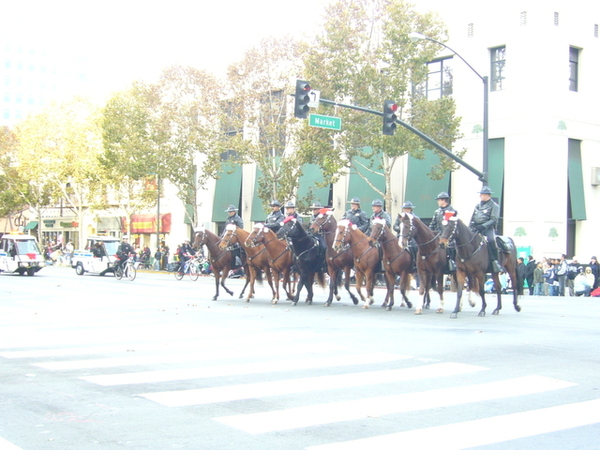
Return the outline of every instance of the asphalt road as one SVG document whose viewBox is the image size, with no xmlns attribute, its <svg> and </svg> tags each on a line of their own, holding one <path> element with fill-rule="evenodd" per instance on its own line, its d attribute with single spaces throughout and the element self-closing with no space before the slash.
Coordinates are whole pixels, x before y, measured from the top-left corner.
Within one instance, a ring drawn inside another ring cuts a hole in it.
<svg viewBox="0 0 600 450">
<path fill-rule="evenodd" d="M 500 316 L 490 315 L 496 300 L 489 301 L 487 317 L 477 317 L 478 309 L 466 306 L 457 319 L 449 319 L 454 297 L 447 292 L 446 312 L 436 315 L 437 297 L 434 293 L 432 309 L 417 317 L 412 310 L 396 307 L 391 313 L 380 308 L 385 292 L 377 289 L 375 305 L 367 310 L 354 306 L 346 294 L 329 308 L 321 307 L 327 294 L 318 287 L 314 304 L 270 303 L 270 293 L 262 286 L 249 304 L 237 298 L 243 281 L 227 280 L 237 295 L 222 294 L 215 302 L 213 278 L 176 281 L 171 273 L 140 273 L 135 281 L 77 274 L 67 267 L 47 267 L 34 277 L 0 275 L 0 449 L 51 449 L 317 449 L 321 450 L 354 449 L 597 449 L 600 432 L 600 298 L 522 297 L 522 312 L 516 313 L 507 295 Z"/>
</svg>

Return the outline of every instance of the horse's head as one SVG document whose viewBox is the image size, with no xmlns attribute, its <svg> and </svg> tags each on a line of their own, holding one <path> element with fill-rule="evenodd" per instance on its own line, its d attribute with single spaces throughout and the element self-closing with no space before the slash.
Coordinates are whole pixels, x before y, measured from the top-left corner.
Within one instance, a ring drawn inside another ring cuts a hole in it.
<svg viewBox="0 0 600 450">
<path fill-rule="evenodd" d="M 202 227 L 196 231 L 194 238 L 193 247 L 196 251 L 200 249 L 206 242 L 206 230 Z"/>
<path fill-rule="evenodd" d="M 281 228 L 278 230 L 277 235 L 279 239 L 286 238 L 293 238 L 301 236 L 302 229 L 301 231 L 302 226 L 298 224 L 298 220 L 292 216 L 288 216 L 281 224 Z"/>
<path fill-rule="evenodd" d="M 225 228 L 223 235 L 219 244 L 219 249 L 223 250 L 238 242 L 236 232 L 237 226 L 234 224 L 228 224 Z"/>
<path fill-rule="evenodd" d="M 265 239 L 265 234 L 272 231 L 267 227 L 265 227 L 263 223 L 258 223 L 254 225 L 252 232 L 248 236 L 245 241 L 245 245 L 250 248 L 255 247 L 263 243 Z"/>
<path fill-rule="evenodd" d="M 447 211 L 444 215 L 442 222 L 442 229 L 440 239 L 440 246 L 448 246 L 448 244 L 454 240 L 456 234 L 458 223 L 458 219 L 457 212 L 453 212 Z"/>
<path fill-rule="evenodd" d="M 333 208 L 324 208 L 320 210 L 319 214 L 315 220 L 310 227 L 314 234 L 326 232 L 332 232 L 336 225 L 335 217 L 334 219 L 333 215 Z"/>
<path fill-rule="evenodd" d="M 417 231 L 414 222 L 414 218 L 413 214 L 405 212 L 397 214 L 400 219 L 400 225 L 399 242 L 401 246 L 405 248 L 409 245 L 410 241 L 415 235 Z"/>
<path fill-rule="evenodd" d="M 344 219 L 337 223 L 336 232 L 333 245 L 333 249 L 337 252 L 341 252 L 345 246 L 349 244 L 350 238 L 349 234 L 352 227 L 357 228 L 357 226 L 353 224 L 348 220 Z"/>
<path fill-rule="evenodd" d="M 385 235 L 385 228 L 387 224 L 386 223 L 385 219 L 377 218 L 372 221 L 371 225 L 372 225 L 371 229 L 370 238 L 376 241 L 384 237 Z"/>
</svg>

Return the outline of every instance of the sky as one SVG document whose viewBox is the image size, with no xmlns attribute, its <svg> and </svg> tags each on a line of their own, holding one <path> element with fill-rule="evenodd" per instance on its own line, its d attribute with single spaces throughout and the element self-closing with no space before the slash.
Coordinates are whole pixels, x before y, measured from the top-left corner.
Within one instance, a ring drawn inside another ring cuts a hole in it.
<svg viewBox="0 0 600 450">
<path fill-rule="evenodd" d="M 100 92 L 125 89 L 135 80 L 153 81 L 162 69 L 174 64 L 189 65 L 218 74 L 223 74 L 228 66 L 241 58 L 247 48 L 257 45 L 264 37 L 291 35 L 299 37 L 309 36 L 319 29 L 326 7 L 332 0 L 210 0 L 157 0 L 153 1 L 129 0 L 21 0 L 2 2 L 0 25 L 3 33 L 9 33 L 21 40 L 49 45 L 73 55 L 85 54 L 93 73 L 98 76 L 93 80 L 94 88 Z M 446 3 L 442 0 L 413 0 L 418 9 L 434 9 Z M 298 13 L 300 9 L 305 12 L 300 20 Z"/>
</svg>

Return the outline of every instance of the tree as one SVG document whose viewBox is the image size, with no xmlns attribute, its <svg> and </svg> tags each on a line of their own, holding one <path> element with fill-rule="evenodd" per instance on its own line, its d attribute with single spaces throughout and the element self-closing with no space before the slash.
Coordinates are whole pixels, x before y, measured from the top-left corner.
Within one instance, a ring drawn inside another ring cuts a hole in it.
<svg viewBox="0 0 600 450">
<path fill-rule="evenodd" d="M 73 211 L 78 220 L 79 234 L 79 247 L 83 248 L 84 239 L 83 232 L 83 220 L 94 195 L 99 187 L 95 181 L 99 172 L 98 157 L 102 148 L 99 110 L 85 100 L 77 98 L 68 103 L 52 105 L 38 115 L 30 116 L 18 125 L 16 132 L 19 142 L 17 155 L 19 176 L 31 184 L 34 198 L 31 203 L 38 215 L 41 229 L 41 209 L 47 196 L 57 202 L 60 198 Z"/>
<path fill-rule="evenodd" d="M 0 127 L 0 216 L 7 216 L 23 210 L 28 206 L 32 198 L 30 185 L 19 176 L 18 168 L 17 153 L 18 143 L 15 134 L 7 127 Z"/>
<path fill-rule="evenodd" d="M 415 44 L 408 36 L 413 30 L 441 41 L 445 28 L 432 14 L 417 14 L 405 1 L 391 0 L 341 0 L 327 7 L 324 29 L 306 58 L 306 79 L 311 80 L 313 86 L 322 91 L 322 97 L 381 111 L 384 100 L 394 100 L 398 106 L 397 116 L 448 148 L 459 138 L 459 119 L 455 117 L 455 103 L 449 96 L 430 101 L 418 94 L 419 89 L 413 89 L 425 80 L 427 73 L 426 63 L 434 59 L 438 48 L 430 42 Z M 326 178 L 333 177 L 348 169 L 366 178 L 365 171 L 380 173 L 385 177 L 386 192 L 378 192 L 391 204 L 390 180 L 393 167 L 398 158 L 406 154 L 421 159 L 428 145 L 417 136 L 400 126 L 393 136 L 384 136 L 381 131 L 381 117 L 336 107 L 332 113 L 343 118 L 343 131 L 332 136 L 330 131 L 311 129 L 305 124 L 299 128 L 296 140 L 301 144 L 301 151 L 310 154 L 321 166 Z M 449 158 L 434 149 L 441 159 L 428 176 L 440 179 L 447 170 L 453 170 L 457 167 Z M 360 159 L 368 159 L 368 164 L 357 164 Z"/>
<path fill-rule="evenodd" d="M 294 198 L 304 165 L 311 161 L 306 153 L 297 152 L 289 138 L 289 129 L 292 122 L 288 110 L 291 103 L 288 94 L 294 90 L 295 79 L 302 73 L 303 64 L 301 57 L 305 49 L 304 45 L 288 37 L 278 39 L 272 38 L 264 39 L 259 45 L 248 50 L 240 61 L 230 66 L 228 72 L 228 90 L 231 99 L 228 107 L 231 135 L 226 144 L 232 150 L 240 163 L 256 163 L 261 175 L 258 181 L 258 195 L 266 205 L 275 198 L 284 201 Z M 310 199 L 297 199 L 300 208 L 308 206 Z M 235 132 L 244 128 L 244 133 Z"/>
</svg>

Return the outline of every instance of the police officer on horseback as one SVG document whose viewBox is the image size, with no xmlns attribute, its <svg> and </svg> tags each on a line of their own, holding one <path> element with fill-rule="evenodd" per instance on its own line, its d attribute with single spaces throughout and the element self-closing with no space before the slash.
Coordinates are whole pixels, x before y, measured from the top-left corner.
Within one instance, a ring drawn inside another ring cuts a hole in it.
<svg viewBox="0 0 600 450">
<path fill-rule="evenodd" d="M 298 223 L 302 224 L 303 223 L 303 219 L 298 214 L 296 210 L 296 206 L 294 202 L 292 201 L 288 201 L 285 206 L 285 218 L 290 217 L 290 216 L 296 219 L 297 219 Z"/>
<path fill-rule="evenodd" d="M 383 210 L 383 202 L 379 199 L 374 199 L 371 204 L 373 213 L 370 219 L 370 224 L 376 219 L 381 219 L 385 220 L 387 226 L 391 228 L 391 217 L 387 212 Z"/>
<path fill-rule="evenodd" d="M 284 217 L 283 213 L 281 211 L 281 204 L 276 200 L 270 202 L 271 212 L 266 218 L 264 226 L 270 229 L 276 233 L 281 227 L 280 223 L 283 221 Z"/>
<path fill-rule="evenodd" d="M 493 273 L 501 272 L 503 270 L 499 262 L 499 253 L 496 241 L 495 229 L 499 220 L 500 210 L 499 206 L 491 197 L 492 191 L 488 186 L 484 186 L 479 192 L 481 201 L 476 205 L 472 216 L 470 222 L 469 226 L 472 231 L 478 232 L 485 236 L 488 244 L 488 252 L 492 266 Z"/>
<path fill-rule="evenodd" d="M 319 259 L 321 263 L 321 267 L 318 269 L 322 272 L 327 273 L 327 265 L 325 257 L 326 251 L 326 243 L 324 237 L 321 233 L 311 234 L 313 233 L 311 228 L 309 228 L 308 233 L 314 237 L 317 241 L 319 245 Z M 311 206 L 313 213 L 310 218 L 310 222 L 309 226 L 313 224 L 317 220 L 323 207 L 319 201 L 315 201 Z"/>
<path fill-rule="evenodd" d="M 360 199 L 354 196 L 349 202 L 351 205 L 351 209 L 344 214 L 343 219 L 347 219 L 353 224 L 357 226 L 359 230 L 366 234 L 368 230 L 370 223 L 369 219 L 366 213 L 360 209 Z"/>
<path fill-rule="evenodd" d="M 412 258 L 413 263 L 413 267 L 412 271 L 416 273 L 416 257 L 418 249 L 417 243 L 414 237 L 409 240 L 407 248 Z M 412 214 L 416 218 L 420 218 L 413 213 L 414 206 L 411 201 L 405 201 L 402 207 L 402 212 L 405 213 Z M 401 221 L 400 219 L 400 215 L 398 215 L 393 228 L 397 235 L 397 237 L 400 237 L 400 225 Z"/>
<path fill-rule="evenodd" d="M 435 200 L 437 200 L 438 206 L 430 223 L 429 228 L 438 234 L 442 234 L 442 223 L 446 212 L 457 212 L 450 204 L 450 197 L 448 193 L 443 191 L 439 193 Z M 454 242 L 450 242 L 447 249 L 447 269 L 449 273 L 455 272 L 456 268 L 455 257 L 456 251 Z"/>
<path fill-rule="evenodd" d="M 311 208 L 313 212 L 312 216 L 310 217 L 310 221 L 309 225 L 311 225 L 315 222 L 319 215 L 322 208 L 323 208 L 320 202 L 316 201 L 311 205 Z"/>
<path fill-rule="evenodd" d="M 243 228 L 244 224 L 242 219 L 237 213 L 238 209 L 232 204 L 224 211 L 228 213 L 228 216 L 226 220 L 226 224 L 235 224 L 238 228 Z M 241 254 L 242 250 L 239 243 L 236 242 L 232 247 L 234 259 L 235 268 L 241 267 L 242 263 Z"/>
</svg>

